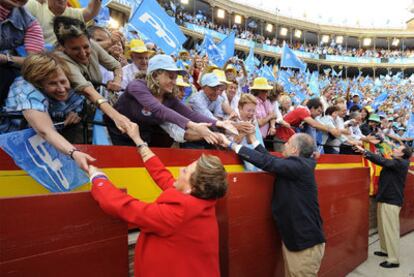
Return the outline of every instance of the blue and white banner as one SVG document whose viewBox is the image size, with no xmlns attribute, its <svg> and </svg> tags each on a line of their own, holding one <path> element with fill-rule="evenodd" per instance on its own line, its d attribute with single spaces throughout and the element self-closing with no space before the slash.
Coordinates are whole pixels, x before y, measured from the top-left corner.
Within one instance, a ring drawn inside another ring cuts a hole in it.
<svg viewBox="0 0 414 277">
<path fill-rule="evenodd" d="M 148 37 L 167 54 L 169 55 L 181 49 L 182 45 L 187 39 L 178 26 L 159 4 L 154 0 L 144 0 L 131 17 L 130 23 L 141 32 Z"/>
<path fill-rule="evenodd" d="M 231 32 L 225 39 L 220 42 L 217 46 L 220 50 L 223 55 L 224 59 L 221 62 L 217 63 L 216 64 L 221 67 L 223 67 L 225 63 L 228 60 L 232 57 L 233 57 L 235 49 L 235 33 L 233 32 Z"/>
<path fill-rule="evenodd" d="M 61 153 L 42 138 L 32 129 L 25 130 L 8 133 L 0 135 L 0 146 L 6 153 L 12 157 L 14 161 L 20 168 L 24 170 L 33 178 L 51 192 L 65 192 L 70 191 L 90 181 L 86 175 L 71 158 Z"/>
<path fill-rule="evenodd" d="M 283 47 L 282 55 L 281 60 L 280 66 L 282 67 L 291 68 L 296 68 L 303 72 L 306 70 L 306 63 L 305 63 L 299 59 L 293 51 L 288 47 L 286 43 L 285 43 Z"/>
</svg>

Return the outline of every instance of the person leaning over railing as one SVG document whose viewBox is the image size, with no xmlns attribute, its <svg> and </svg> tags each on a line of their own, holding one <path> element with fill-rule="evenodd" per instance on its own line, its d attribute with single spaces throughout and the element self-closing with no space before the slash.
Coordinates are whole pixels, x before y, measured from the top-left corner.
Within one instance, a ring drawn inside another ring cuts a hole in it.
<svg viewBox="0 0 414 277">
<path fill-rule="evenodd" d="M 138 127 L 135 123 L 131 123 L 131 128 L 126 131 L 136 145 L 145 167 L 152 178 L 163 191 L 154 203 L 145 203 L 128 195 L 114 186 L 105 174 L 90 165 L 89 172 L 92 185 L 92 195 L 104 211 L 111 215 L 118 217 L 139 228 L 141 232 L 138 239 L 135 250 L 134 264 L 135 276 L 168 276 L 177 277 L 181 276 L 216 277 L 220 276 L 219 261 L 219 235 L 215 207 L 217 200 L 225 195 L 227 188 L 226 173 L 224 167 L 219 158 L 209 155 L 203 155 L 197 160 L 185 167 L 181 168 L 177 179 L 167 170 L 159 159 L 150 149 L 140 136 Z"/>
<path fill-rule="evenodd" d="M 25 58 L 17 56 L 16 49 L 17 48 L 23 45 L 27 53 L 38 53 L 43 51 L 44 45 L 42 30 L 39 23 L 23 6 L 27 1 L 20 1 L 0 0 L 0 84 L 0 106 L 7 95 L 8 91 L 11 84 L 18 75 L 20 74 L 19 69 Z"/>
<path fill-rule="evenodd" d="M 88 163 L 94 160 L 89 155 L 77 150 L 67 139 L 57 132 L 53 124 L 53 119 L 60 118 L 63 114 L 63 122 L 65 133 L 71 136 L 83 135 L 79 127 L 81 119 L 79 115 L 83 106 L 84 98 L 70 89 L 69 79 L 66 76 L 69 70 L 65 62 L 54 53 L 43 53 L 31 55 L 25 59 L 22 68 L 22 77 L 18 77 L 11 86 L 8 97 L 5 102 L 3 110 L 6 114 L 1 117 L 0 122 L 0 133 L 8 132 L 18 130 L 22 122 L 22 119 L 14 119 L 7 117 L 7 113 L 21 114 L 30 126 L 43 138 L 61 152 L 68 155 L 75 160 L 79 167 L 86 171 L 88 170 Z"/>
<path fill-rule="evenodd" d="M 102 75 L 100 69 L 100 64 L 109 70 L 114 71 L 114 79 L 107 83 L 107 90 L 117 91 L 121 90 L 122 70 L 121 64 L 111 56 L 96 42 L 90 39 L 84 23 L 76 19 L 62 16 L 54 18 L 54 30 L 62 51 L 56 53 L 65 60 L 70 71 L 68 75 L 72 88 L 78 92 L 84 95 L 114 121 L 115 124 L 122 132 L 130 122 L 130 120 L 116 111 L 95 89 L 93 84 L 102 84 Z"/>
<path fill-rule="evenodd" d="M 116 110 L 127 117 L 132 121 L 139 124 L 140 129 L 143 139 L 151 145 L 154 145 L 154 141 L 160 137 L 167 134 L 157 127 L 165 122 L 177 125 L 178 128 L 174 128 L 174 133 L 168 134 L 173 138 L 180 136 L 180 140 L 191 139 L 195 136 L 195 140 L 200 139 L 204 139 L 209 143 L 215 143 L 218 137 L 208 128 L 208 124 L 219 127 L 234 128 L 227 123 L 209 118 L 205 115 L 192 110 L 182 103 L 176 96 L 176 81 L 178 74 L 182 71 L 176 65 L 171 56 L 159 54 L 150 59 L 145 79 L 138 79 L 134 80 L 128 85 L 126 90 L 120 97 L 115 105 Z M 129 138 L 118 131 L 107 117 L 104 117 L 113 143 L 119 145 L 133 145 L 133 141 Z"/>
</svg>

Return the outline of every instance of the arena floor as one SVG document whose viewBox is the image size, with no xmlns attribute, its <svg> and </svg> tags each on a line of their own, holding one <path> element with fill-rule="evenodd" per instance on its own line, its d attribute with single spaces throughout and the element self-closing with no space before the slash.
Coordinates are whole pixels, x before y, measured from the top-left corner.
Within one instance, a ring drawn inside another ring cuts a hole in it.
<svg viewBox="0 0 414 277">
<path fill-rule="evenodd" d="M 401 238 L 400 243 L 400 268 L 388 269 L 380 267 L 378 264 L 385 260 L 381 257 L 373 255 L 373 252 L 379 250 L 379 244 L 378 235 L 370 236 L 369 253 L 368 259 L 351 273 L 346 276 L 349 277 L 407 277 L 414 277 L 414 231 Z"/>
</svg>

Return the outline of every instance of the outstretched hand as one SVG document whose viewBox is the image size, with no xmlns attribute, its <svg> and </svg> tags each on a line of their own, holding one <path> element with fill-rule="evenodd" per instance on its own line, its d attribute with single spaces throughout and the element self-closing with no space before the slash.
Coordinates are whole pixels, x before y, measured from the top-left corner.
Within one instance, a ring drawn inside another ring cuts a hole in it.
<svg viewBox="0 0 414 277">
<path fill-rule="evenodd" d="M 363 153 L 365 152 L 365 149 L 362 147 L 358 145 L 355 145 L 352 147 L 356 152 Z"/>
<path fill-rule="evenodd" d="M 72 155 L 73 159 L 77 164 L 83 171 L 88 172 L 89 168 L 89 163 L 96 161 L 96 159 L 87 154 L 80 151 L 74 151 Z"/>
<path fill-rule="evenodd" d="M 220 127 L 225 129 L 233 135 L 239 135 L 238 131 L 231 121 L 227 120 L 223 121 L 217 121 L 216 124 L 217 127 Z"/>
</svg>

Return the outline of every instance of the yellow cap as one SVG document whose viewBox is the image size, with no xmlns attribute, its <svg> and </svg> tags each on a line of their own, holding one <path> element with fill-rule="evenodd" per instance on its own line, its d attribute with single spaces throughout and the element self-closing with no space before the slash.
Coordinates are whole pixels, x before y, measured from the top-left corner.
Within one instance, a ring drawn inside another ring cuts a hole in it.
<svg viewBox="0 0 414 277">
<path fill-rule="evenodd" d="M 263 77 L 257 77 L 259 78 L 255 78 L 253 82 L 253 86 L 249 88 L 251 89 L 249 90 L 272 90 L 273 88 L 273 86 L 270 86 L 267 79 Z"/>
<path fill-rule="evenodd" d="M 225 69 L 225 71 L 226 71 L 230 70 L 234 72 L 234 74 L 237 74 L 237 69 L 233 66 L 235 65 L 230 64 L 229 63 Z"/>
<path fill-rule="evenodd" d="M 369 112 L 367 113 L 370 113 L 374 112 L 374 111 L 372 107 L 368 105 L 368 106 L 363 107 Z"/>
<path fill-rule="evenodd" d="M 145 45 L 144 41 L 137 39 L 132 39 L 129 45 L 129 55 L 131 52 L 138 53 L 152 53 L 153 51 L 147 49 L 146 45 Z"/>
<path fill-rule="evenodd" d="M 218 78 L 221 83 L 227 84 L 231 84 L 231 82 L 227 81 L 225 74 L 226 73 L 222 70 L 218 69 L 214 69 L 213 72 Z"/>
<path fill-rule="evenodd" d="M 183 77 L 182 75 L 178 75 L 176 81 L 176 85 L 182 87 L 190 87 L 191 85 L 185 82 L 184 83 Z"/>
</svg>

